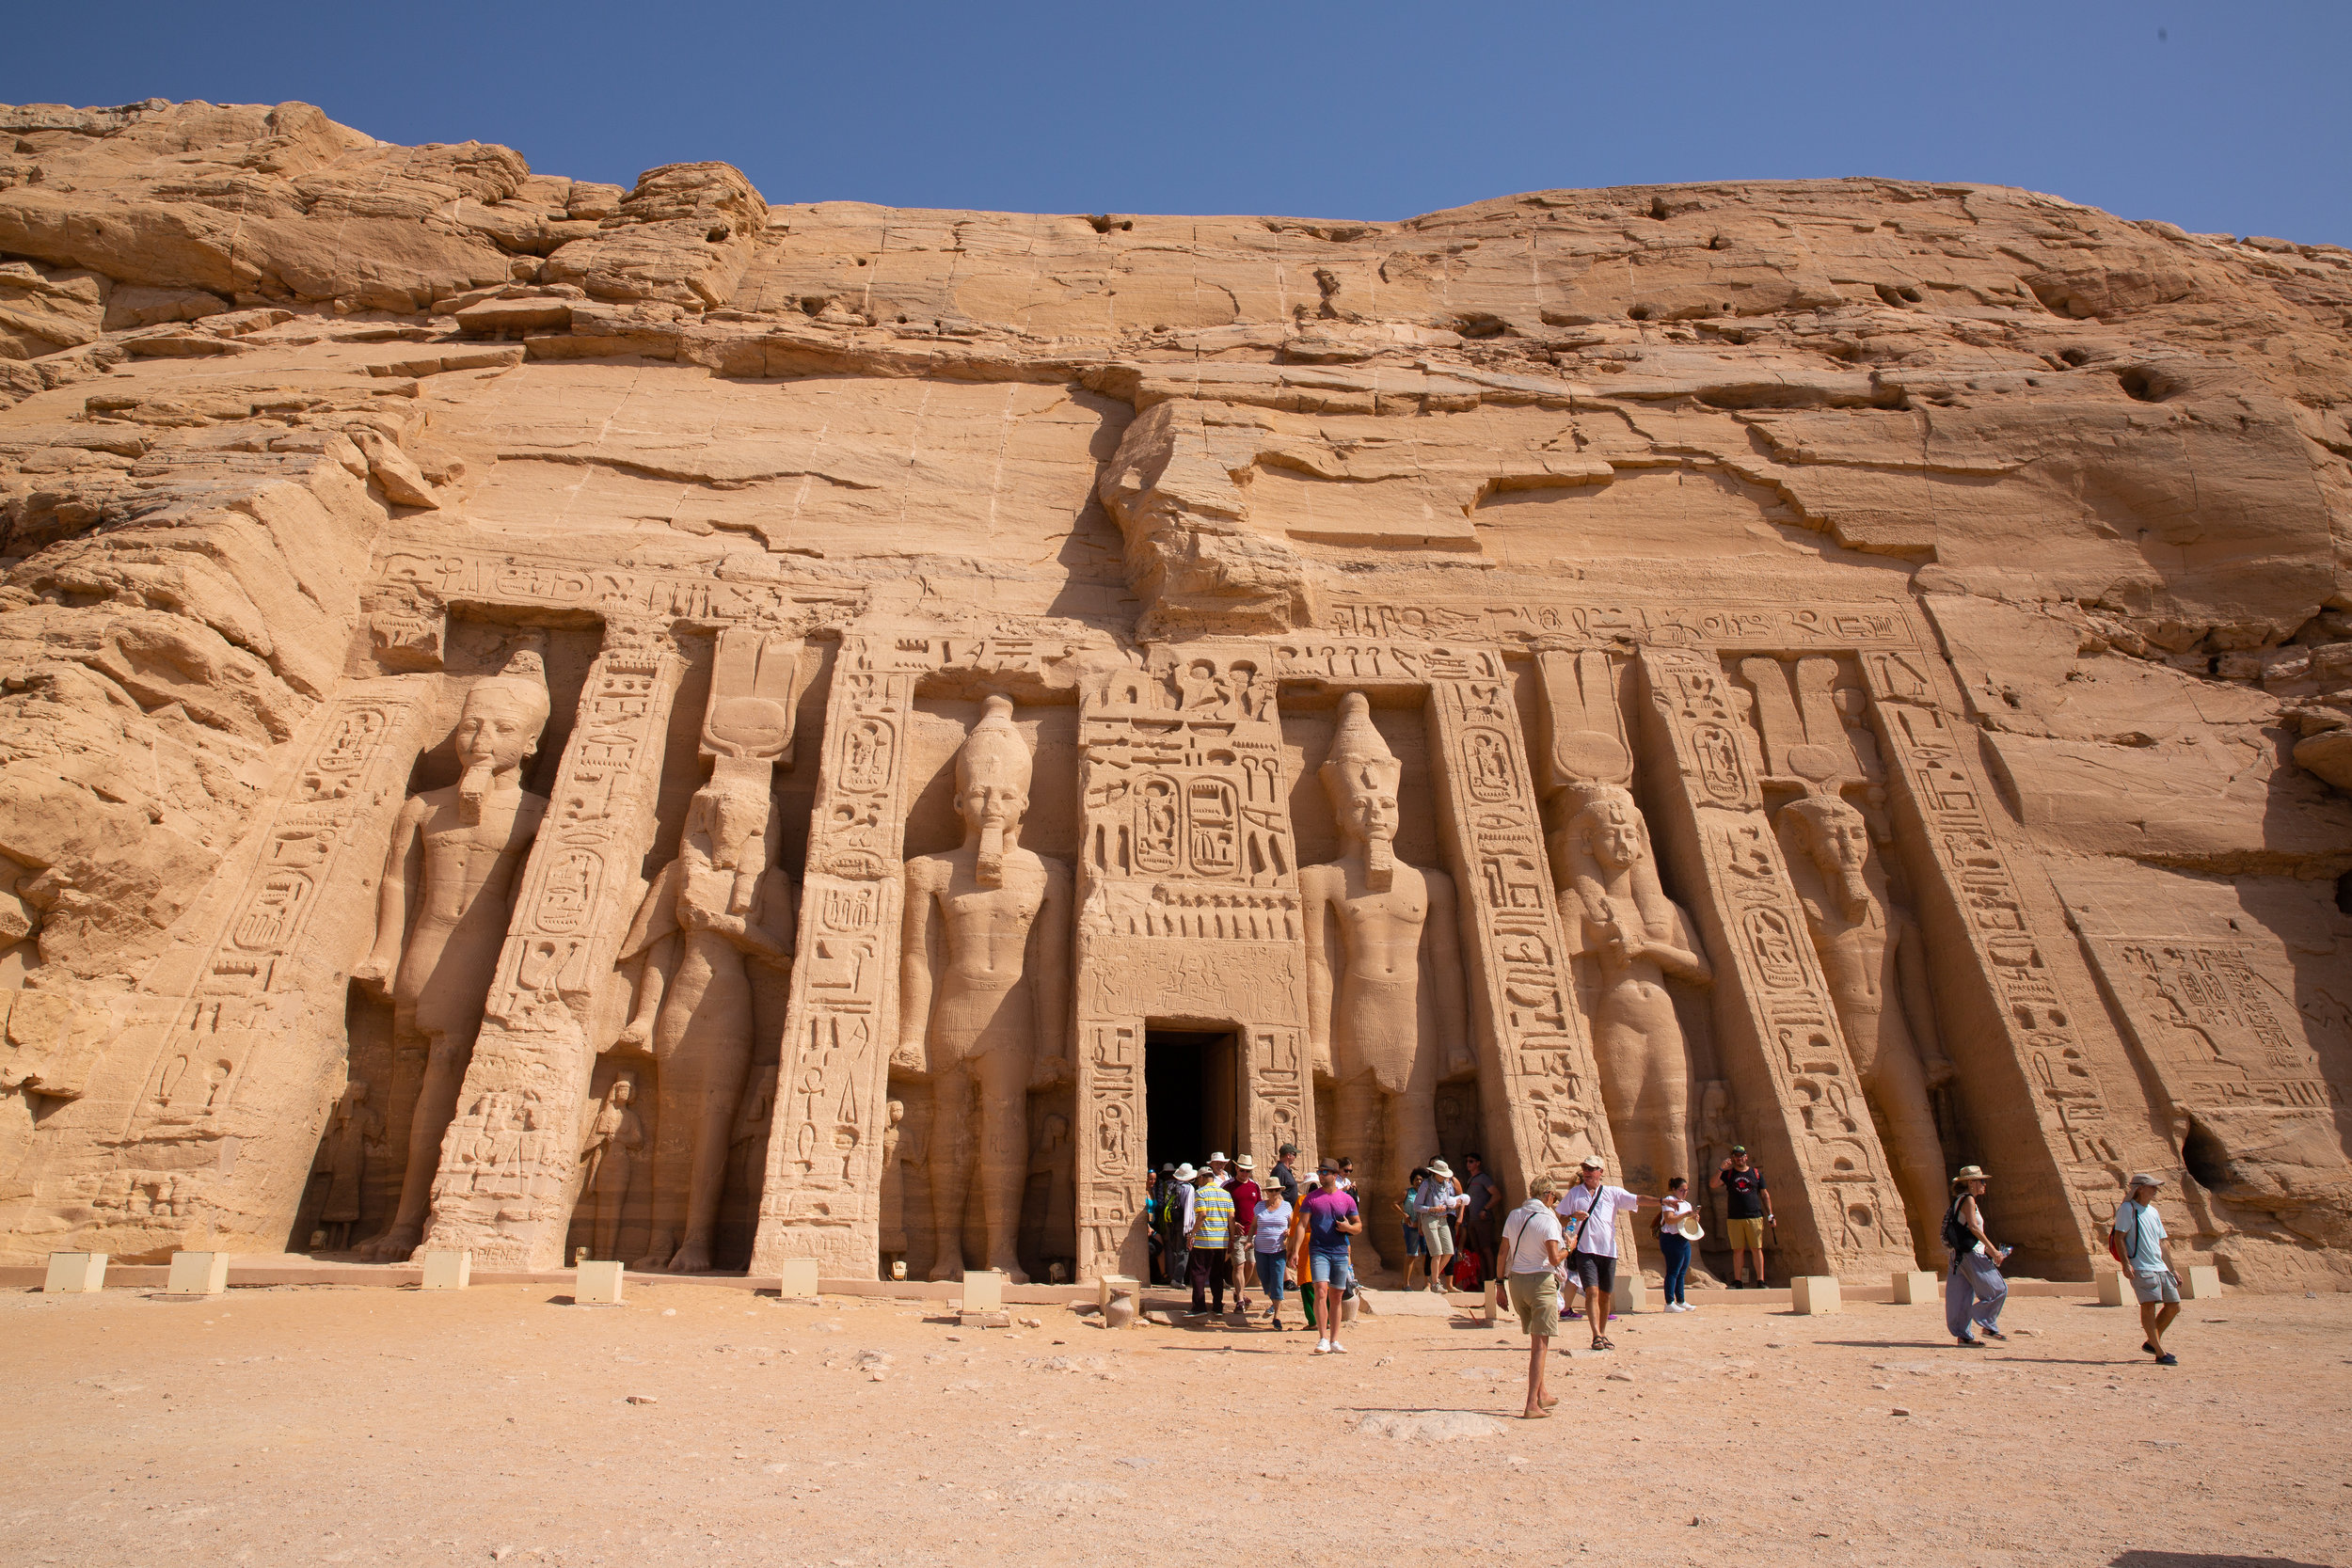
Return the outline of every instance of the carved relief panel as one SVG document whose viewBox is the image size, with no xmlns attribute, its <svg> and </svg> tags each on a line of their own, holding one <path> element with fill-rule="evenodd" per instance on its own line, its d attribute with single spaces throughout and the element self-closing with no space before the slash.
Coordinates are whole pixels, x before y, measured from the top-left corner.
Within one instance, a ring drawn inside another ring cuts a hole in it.
<svg viewBox="0 0 2352 1568">
<path fill-rule="evenodd" d="M 1798 1268 L 1822 1266 L 1840 1274 L 1913 1266 L 1913 1247 L 1895 1186 L 1783 850 L 1768 817 L 1741 697 L 1715 654 L 1652 650 L 1640 656 L 1648 713 L 1678 772 L 1680 788 L 1659 792 L 1667 807 L 1664 835 L 1700 901 L 1698 912 L 1710 949 L 1719 957 L 1718 1039 L 1747 1129 L 1766 1159 L 1796 1167 L 1803 1203 L 1782 1200 Z"/>
</svg>

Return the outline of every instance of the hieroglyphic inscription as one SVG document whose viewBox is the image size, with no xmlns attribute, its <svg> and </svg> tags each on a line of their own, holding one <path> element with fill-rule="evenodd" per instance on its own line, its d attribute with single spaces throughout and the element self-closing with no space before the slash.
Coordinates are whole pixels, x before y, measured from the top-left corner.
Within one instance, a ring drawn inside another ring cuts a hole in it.
<svg viewBox="0 0 2352 1568">
<path fill-rule="evenodd" d="M 1916 647 L 1920 642 L 1916 619 L 1907 605 L 1883 603 L 1809 608 L 1768 605 L 1717 605 L 1707 610 L 1674 610 L 1649 605 L 1582 604 L 1558 601 L 1521 605 L 1481 600 L 1404 604 L 1380 601 L 1334 602 L 1322 616 L 1325 630 L 1343 639 L 1413 643 L 1458 639 L 1490 642 L 1550 645 L 1837 651 L 1871 647 Z"/>
<path fill-rule="evenodd" d="M 1502 657 L 1493 649 L 1405 650 L 1421 668 L 1445 671 L 1427 691 L 1433 740 L 1444 764 L 1436 769 L 1443 833 L 1454 863 L 1469 943 L 1464 958 L 1473 1014 L 1490 1022 L 1475 1034 L 1481 1101 L 1488 1143 L 1503 1149 L 1494 1166 L 1515 1197 L 1539 1173 L 1567 1180 L 1583 1155 L 1613 1156 L 1586 1020 L 1575 1003 L 1532 775 Z"/>
<path fill-rule="evenodd" d="M 1796 1164 L 1803 1185 L 1778 1205 L 1792 1220 L 1788 1245 L 1836 1274 L 1911 1266 L 1913 1249 L 1898 1195 L 1804 920 L 1804 910 L 1768 817 L 1733 684 L 1713 653 L 1653 650 L 1641 656 L 1648 702 L 1671 742 L 1681 787 L 1665 796 L 1671 828 L 1700 874 L 1699 915 L 1732 1005 L 1717 1009 L 1727 1025 L 1719 1042 L 1754 1136 L 1770 1136 Z M 1768 1134 L 1756 1124 L 1772 1117 Z"/>
<path fill-rule="evenodd" d="M 632 900 L 604 891 L 628 888 L 651 845 L 669 714 L 685 664 L 666 641 L 643 625 L 614 625 L 583 686 L 579 713 L 550 795 L 550 805 L 520 881 L 513 916 L 434 1185 L 428 1247 L 469 1248 L 485 1262 L 536 1269 L 560 1266 L 577 1172 L 573 1132 L 593 1064 L 588 1030 L 595 989 L 612 971 Z"/>
<path fill-rule="evenodd" d="M 609 620 L 720 625 L 751 620 L 787 621 L 796 624 L 854 613 L 864 595 L 783 578 L 732 578 L 703 571 L 590 566 L 570 556 L 395 547 L 382 560 L 377 579 L 426 601 L 576 610 L 601 614 Z"/>
<path fill-rule="evenodd" d="M 846 640 L 836 663 L 804 879 L 798 951 L 752 1272 L 774 1273 L 784 1259 L 816 1258 L 823 1273 L 870 1277 L 880 1257 L 880 1198 L 890 1042 L 895 1037 L 908 728 L 917 681 L 938 652 L 927 639 L 854 636 Z"/>
<path fill-rule="evenodd" d="M 419 747 L 431 705 L 427 689 L 410 680 L 368 682 L 337 700 L 319 719 L 315 740 L 260 842 L 259 858 L 222 921 L 216 942 L 189 975 L 174 1017 L 137 1027 L 150 1050 L 143 1088 L 128 1108 L 120 1158 L 131 1161 L 148 1132 L 171 1140 L 189 1123 L 219 1124 L 233 1112 L 244 1082 L 258 1075 L 278 1090 L 256 1101 L 276 1107 L 314 1102 L 322 1116 L 338 1085 L 317 1066 L 332 1056 L 304 1042 L 341 1040 L 347 974 L 366 941 L 370 883 Z M 308 1159 L 248 1161 L 237 1206 L 262 1227 L 292 1225 Z M 139 1212 L 192 1218 L 210 1204 L 206 1194 L 218 1170 L 188 1170 L 177 1177 L 170 1195 Z M 289 1073 L 313 1082 L 288 1084 Z"/>
<path fill-rule="evenodd" d="M 1199 642 L 1150 647 L 1140 669 L 1130 668 L 1081 689 L 1082 827 L 1077 935 L 1078 1273 L 1140 1273 L 1146 1262 L 1140 1218 L 1148 1179 L 1142 1064 L 1147 1020 L 1237 1030 L 1249 1101 L 1240 1147 L 1266 1166 L 1281 1141 L 1312 1146 L 1312 1093 L 1304 1056 L 1304 962 L 1295 849 L 1271 658 L 1261 645 Z"/>
<path fill-rule="evenodd" d="M 1894 797 L 1913 813 L 1971 948 L 1991 1017 L 2029 1089 L 2045 1145 L 2074 1199 L 2068 1208 L 2069 1232 L 2052 1241 L 2089 1258 L 2098 1256 L 2129 1157 L 2092 1063 L 2078 1037 L 2040 935 L 2032 928 L 2018 881 L 1985 811 L 1986 786 L 1968 755 L 1970 736 L 1937 700 L 1931 670 L 1923 655 L 1866 654 L 1862 664 Z"/>
</svg>

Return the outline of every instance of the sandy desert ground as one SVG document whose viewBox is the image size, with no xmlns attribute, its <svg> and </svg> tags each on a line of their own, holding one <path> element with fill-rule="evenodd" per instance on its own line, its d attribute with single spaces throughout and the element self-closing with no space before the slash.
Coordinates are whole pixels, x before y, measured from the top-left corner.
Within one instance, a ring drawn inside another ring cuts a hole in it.
<svg viewBox="0 0 2352 1568">
<path fill-rule="evenodd" d="M 1710 1291 L 1698 1313 L 1621 1319 L 1616 1355 L 1560 1358 L 1554 1420 L 1515 1420 L 1525 1341 L 1512 1332 L 1418 1317 L 1361 1322 L 1345 1358 L 1313 1358 L 1306 1334 L 1183 1326 L 1105 1331 L 1066 1308 L 1015 1308 L 1043 1326 L 976 1332 L 909 1302 L 786 1304 L 732 1288 L 633 1281 L 626 1306 L 590 1308 L 544 1285 L 428 1294 L 392 1289 L 257 1288 L 188 1303 L 117 1289 L 99 1296 L 0 1295 L 0 1334 L 18 1370 L 0 1418 L 8 1560 L 22 1564 L 435 1563 L 2046 1563 L 2165 1568 L 2352 1563 L 2352 1295 L 2236 1296 L 2189 1305 L 2174 1333 L 2179 1369 L 2149 1366 L 2128 1313 L 2055 1297 L 2014 1301 L 2010 1344 L 1971 1353 L 1947 1343 L 1937 1309 L 1865 1304 L 1818 1319 Z"/>
</svg>

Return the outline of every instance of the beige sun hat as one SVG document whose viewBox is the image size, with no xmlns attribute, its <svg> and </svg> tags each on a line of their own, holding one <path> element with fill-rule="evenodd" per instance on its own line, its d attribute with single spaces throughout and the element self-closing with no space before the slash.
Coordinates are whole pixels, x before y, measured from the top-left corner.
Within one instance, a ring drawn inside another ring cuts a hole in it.
<svg viewBox="0 0 2352 1568">
<path fill-rule="evenodd" d="M 1232 1162 L 1236 1169 L 1246 1172 L 1254 1171 L 1255 1167 L 1254 1158 L 1245 1153 Z"/>
<path fill-rule="evenodd" d="M 1173 1174 L 1177 1180 L 1186 1182 L 1192 1181 L 1195 1178 L 1196 1174 L 1195 1168 L 1189 1163 L 1178 1164 Z"/>
<path fill-rule="evenodd" d="M 1971 1164 L 1963 1167 L 1953 1176 L 1951 1183 L 1955 1188 L 1973 1180 L 1982 1180 L 1989 1181 L 1993 1179 L 1988 1172 L 1979 1165 Z"/>
<path fill-rule="evenodd" d="M 1706 1233 L 1695 1210 L 1683 1217 L 1677 1227 L 1678 1233 L 1687 1240 L 1694 1243 L 1703 1239 Z"/>
<path fill-rule="evenodd" d="M 1438 1160 L 1430 1162 L 1426 1168 L 1432 1174 L 1451 1180 L 1454 1174 L 1449 1165 L 1441 1160 Z"/>
</svg>

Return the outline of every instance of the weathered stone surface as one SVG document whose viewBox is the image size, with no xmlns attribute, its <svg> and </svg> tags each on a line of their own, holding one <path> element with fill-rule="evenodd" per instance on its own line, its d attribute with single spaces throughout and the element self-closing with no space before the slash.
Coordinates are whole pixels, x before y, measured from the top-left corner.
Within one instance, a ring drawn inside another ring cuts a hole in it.
<svg viewBox="0 0 2352 1568">
<path fill-rule="evenodd" d="M 1531 193 L 1395 223 L 928 212 L 770 202 L 727 164 L 669 165 L 623 188 L 533 173 L 503 147 L 385 145 L 306 105 L 0 109 L 0 1252 L 239 1250 L 432 1244 L 550 1268 L 580 1247 L 672 1267 L 1142 1275 L 1152 1167 L 1295 1144 L 1356 1157 L 1376 1216 L 1412 1166 L 1481 1148 L 1511 1195 L 1597 1152 L 1642 1184 L 1749 1144 L 1782 1193 L 1776 1270 L 1861 1278 L 1937 1266 L 1938 1168 L 1994 1167 L 1996 1227 L 2032 1273 L 2087 1278 L 2124 1173 L 2170 1173 L 2180 1254 L 2251 1286 L 2352 1275 L 2352 1181 L 2340 1120 L 2352 1051 L 2352 253 L 2133 222 L 2015 188 L 1867 180 Z M 491 736 L 499 681 L 536 659 L 549 707 L 536 752 Z M 405 872 L 404 823 L 481 834 L 491 797 L 503 838 Z M 449 910 L 450 945 L 378 916 L 388 879 Z"/>
</svg>

